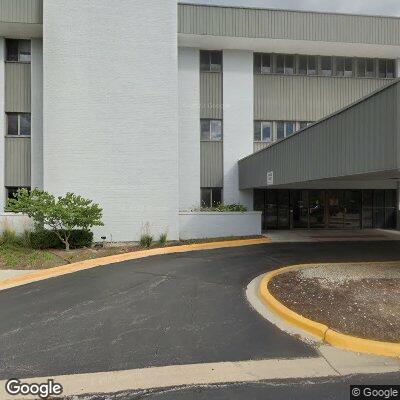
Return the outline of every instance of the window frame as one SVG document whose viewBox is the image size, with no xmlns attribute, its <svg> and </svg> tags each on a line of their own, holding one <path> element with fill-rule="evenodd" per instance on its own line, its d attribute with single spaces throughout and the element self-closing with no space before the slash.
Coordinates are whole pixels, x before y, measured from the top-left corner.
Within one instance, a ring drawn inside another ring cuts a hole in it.
<svg viewBox="0 0 400 400">
<path fill-rule="evenodd" d="M 335 57 L 334 64 L 334 69 L 335 71 L 334 76 L 341 77 L 348 77 L 346 78 L 354 77 L 354 67 L 353 58 L 340 56 L 341 57 Z M 349 71 L 347 68 L 347 62 L 350 62 L 351 69 Z M 343 69 L 339 69 L 339 62 L 343 63 L 342 65 Z"/>
<path fill-rule="evenodd" d="M 334 61 L 332 56 L 320 56 L 319 61 L 320 69 L 319 67 L 320 76 L 326 77 L 330 77 L 334 76 L 334 72 L 333 69 L 334 65 Z M 330 60 L 330 69 L 323 69 L 323 64 L 324 60 Z M 322 72 L 325 71 L 330 71 L 330 73 L 329 74 Z"/>
<path fill-rule="evenodd" d="M 32 126 L 31 113 L 25 113 L 11 112 L 7 112 L 6 115 L 6 135 L 4 136 L 11 137 L 31 137 L 32 133 Z M 29 115 L 30 119 L 30 131 L 29 135 L 21 134 L 21 116 L 24 115 Z M 12 115 L 17 116 L 17 134 L 9 134 L 9 116 Z"/>
<path fill-rule="evenodd" d="M 257 120 L 255 121 L 254 122 L 254 130 L 253 141 L 256 143 L 266 143 L 268 144 L 273 143 L 273 121 Z M 267 125 L 268 124 L 270 128 L 270 133 L 269 140 L 264 140 L 263 129 L 263 124 Z M 256 126 L 259 125 L 260 129 L 260 140 L 256 140 Z"/>
<path fill-rule="evenodd" d="M 31 64 L 32 60 L 32 45 L 31 40 L 27 39 L 18 39 L 6 38 L 5 41 L 6 41 L 5 52 L 5 62 L 10 63 L 18 63 Z M 17 60 L 12 60 L 8 58 L 9 53 L 8 52 L 9 46 L 8 42 L 13 41 L 17 43 Z M 25 60 L 21 60 L 21 54 L 25 54 L 21 51 L 21 47 L 22 42 L 27 42 L 29 45 L 29 61 Z"/>
<path fill-rule="evenodd" d="M 220 204 L 223 204 L 223 188 L 221 187 L 201 187 L 200 190 L 200 204 L 201 208 L 212 208 L 216 207 Z M 202 199 L 203 197 L 203 191 L 205 191 L 209 192 L 210 201 L 209 205 L 204 203 Z M 218 197 L 220 197 L 220 202 L 214 204 L 214 195 L 213 191 L 217 191 L 217 190 L 220 192 Z"/>
<path fill-rule="evenodd" d="M 377 72 L 378 78 L 385 79 L 395 79 L 396 77 L 396 64 L 395 60 L 391 59 L 378 59 L 378 65 Z M 389 63 L 392 64 L 393 68 L 393 71 L 392 76 L 388 76 L 388 70 Z M 384 62 L 385 64 L 385 73 L 383 77 L 381 74 L 381 62 Z"/>
<path fill-rule="evenodd" d="M 216 50 L 200 50 L 200 72 L 209 73 L 221 73 L 223 69 L 223 56 L 222 51 Z M 207 69 L 203 69 L 203 64 L 201 59 L 203 55 L 207 53 L 208 55 L 208 67 Z M 214 54 L 218 54 L 220 58 L 220 64 L 213 64 L 212 59 L 212 55 Z M 214 65 L 218 65 L 219 66 L 218 70 L 213 70 L 212 66 Z"/>
<path fill-rule="evenodd" d="M 291 136 L 299 130 L 298 128 L 299 126 L 299 122 L 295 121 L 277 121 L 275 122 L 276 126 L 276 141 L 284 140 L 285 139 Z M 283 132 L 284 136 L 281 138 L 278 137 L 279 127 L 280 124 L 283 124 Z M 293 131 L 289 136 L 288 133 L 287 126 L 288 124 L 292 124 L 293 126 Z"/>
<path fill-rule="evenodd" d="M 223 121 L 224 120 L 220 119 L 201 118 L 200 121 L 200 141 L 203 142 L 222 142 L 224 137 L 223 130 Z M 221 139 L 215 140 L 217 139 L 212 139 L 212 131 L 211 126 L 213 122 L 219 122 L 221 126 Z M 202 123 L 204 122 L 208 122 L 208 139 L 203 139 L 202 135 L 203 131 L 202 128 Z"/>
</svg>

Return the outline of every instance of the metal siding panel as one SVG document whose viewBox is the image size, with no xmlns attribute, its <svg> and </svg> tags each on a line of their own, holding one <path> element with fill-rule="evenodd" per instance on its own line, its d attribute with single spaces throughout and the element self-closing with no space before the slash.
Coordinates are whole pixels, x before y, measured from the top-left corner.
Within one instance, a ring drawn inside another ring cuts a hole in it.
<svg viewBox="0 0 400 400">
<path fill-rule="evenodd" d="M 387 79 L 347 78 L 298 76 L 270 75 L 254 74 L 254 120 L 283 120 L 306 121 L 316 121 L 338 110 L 367 95 L 377 89 L 392 81 Z"/>
<path fill-rule="evenodd" d="M 201 163 L 201 187 L 223 187 L 223 142 L 211 142 L 201 142 L 201 151 L 200 155 Z"/>
<path fill-rule="evenodd" d="M 10 23 L 19 23 L 42 24 L 43 22 L 43 0 L 0 0 L 0 21 Z"/>
<path fill-rule="evenodd" d="M 23 63 L 5 63 L 5 112 L 30 112 L 31 108 L 31 64 Z"/>
<path fill-rule="evenodd" d="M 193 5 L 179 4 L 178 8 L 179 16 L 179 33 L 241 37 L 282 39 L 303 40 L 394 45 L 400 45 L 400 18 L 372 16 L 333 14 L 325 13 L 241 8 L 223 7 L 215 7 L 203 5 Z"/>
<path fill-rule="evenodd" d="M 218 119 L 222 119 L 223 115 L 223 103 L 222 96 L 223 98 L 222 79 L 222 73 L 200 73 L 200 117 L 203 118 Z"/>
<path fill-rule="evenodd" d="M 6 137 L 5 140 L 5 186 L 31 186 L 31 139 L 19 137 L 18 138 Z"/>
<path fill-rule="evenodd" d="M 240 179 L 240 188 L 245 189 L 255 187 L 266 186 L 266 171 L 275 171 L 275 185 L 281 185 L 325 178 L 331 178 L 383 171 L 390 171 L 396 169 L 398 164 L 397 146 L 398 126 L 397 118 L 398 92 L 399 82 L 374 94 L 368 98 L 316 124 L 297 134 L 239 162 Z"/>
</svg>

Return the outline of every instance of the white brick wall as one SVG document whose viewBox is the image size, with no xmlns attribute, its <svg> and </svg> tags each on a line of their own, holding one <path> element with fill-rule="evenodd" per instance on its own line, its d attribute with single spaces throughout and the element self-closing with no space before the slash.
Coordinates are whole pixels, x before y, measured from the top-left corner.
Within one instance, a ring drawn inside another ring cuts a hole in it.
<svg viewBox="0 0 400 400">
<path fill-rule="evenodd" d="M 32 60 L 31 61 L 31 184 L 32 188 L 43 188 L 43 44 L 42 39 L 33 39 L 31 43 Z"/>
<path fill-rule="evenodd" d="M 180 210 L 189 210 L 200 206 L 200 101 L 199 50 L 190 48 L 179 48 L 178 56 L 179 106 L 179 199 Z"/>
<path fill-rule="evenodd" d="M 0 93 L 3 95 L 0 95 L 0 153 L 1 167 L 2 165 L 0 176 L 0 213 L 4 212 L 6 194 L 4 185 L 5 185 L 4 173 L 5 163 L 5 129 L 6 125 L 5 116 L 5 95 L 4 97 L 5 89 L 5 39 L 0 37 Z"/>
<path fill-rule="evenodd" d="M 224 201 L 226 204 L 231 203 L 240 203 L 247 206 L 250 211 L 253 208 L 252 191 L 239 191 L 238 160 L 253 153 L 253 104 L 254 100 L 253 95 L 253 53 L 249 51 L 229 50 L 224 50 L 223 55 L 223 84 L 224 118 L 224 149 L 223 153 L 224 177 Z"/>
<path fill-rule="evenodd" d="M 150 223 L 151 231 L 155 236 L 167 229 L 170 239 L 178 238 L 178 176 L 177 15 L 176 0 L 120 0 L 116 2 L 108 0 L 45 0 L 44 8 L 44 188 L 56 194 L 73 191 L 96 201 L 104 208 L 104 228 L 96 230 L 97 237 L 103 235 L 118 241 L 139 239 L 143 223 Z"/>
</svg>

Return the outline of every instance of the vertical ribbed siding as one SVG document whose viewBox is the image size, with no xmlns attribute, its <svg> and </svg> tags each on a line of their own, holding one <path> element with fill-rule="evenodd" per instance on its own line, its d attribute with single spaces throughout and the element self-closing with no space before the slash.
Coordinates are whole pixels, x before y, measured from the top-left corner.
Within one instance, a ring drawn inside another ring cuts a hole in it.
<svg viewBox="0 0 400 400">
<path fill-rule="evenodd" d="M 349 78 L 294 76 L 272 75 L 254 75 L 254 120 L 282 120 L 305 121 L 316 121 L 346 106 L 390 82 L 386 79 Z"/>
<path fill-rule="evenodd" d="M 19 137 L 15 138 L 11 137 L 5 137 L 5 186 L 31 186 L 31 139 Z"/>
<path fill-rule="evenodd" d="M 31 64 L 25 63 L 5 63 L 5 112 L 30 112 L 31 108 Z"/>
<path fill-rule="evenodd" d="M 223 187 L 223 142 L 211 142 L 201 142 L 201 171 L 201 187 Z"/>
<path fill-rule="evenodd" d="M 322 179 L 397 170 L 397 138 L 399 134 L 399 127 L 397 123 L 397 83 L 349 108 L 308 128 L 300 133 L 278 143 L 255 155 L 240 161 L 240 187 L 243 189 L 266 186 L 266 171 L 274 171 L 274 185 L 282 185 Z"/>
<path fill-rule="evenodd" d="M 349 15 L 278 10 L 250 9 L 227 7 L 216 7 L 200 5 L 189 5 L 179 4 L 178 32 L 188 34 L 259 38 L 265 38 L 320 41 L 396 45 L 400 45 L 400 19 L 388 17 Z"/>
<path fill-rule="evenodd" d="M 39 24 L 43 23 L 43 0 L 0 0 L 0 21 L 4 22 L 21 23 L 26 23 Z"/>
<path fill-rule="evenodd" d="M 200 114 L 201 118 L 219 119 L 223 119 L 222 80 L 222 73 L 204 73 L 204 72 L 200 74 Z"/>
</svg>

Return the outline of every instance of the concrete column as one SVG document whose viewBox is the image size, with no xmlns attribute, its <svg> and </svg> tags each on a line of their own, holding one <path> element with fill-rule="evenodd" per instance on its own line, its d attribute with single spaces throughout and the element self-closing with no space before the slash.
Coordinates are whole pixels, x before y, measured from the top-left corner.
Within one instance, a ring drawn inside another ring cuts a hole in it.
<svg viewBox="0 0 400 400">
<path fill-rule="evenodd" d="M 178 90 L 179 104 L 179 208 L 183 211 L 198 207 L 200 204 L 200 83 L 199 50 L 191 48 L 179 48 L 178 57 L 178 82 L 179 86 Z"/>
<path fill-rule="evenodd" d="M 42 39 L 33 39 L 31 43 L 31 51 L 32 55 L 31 66 L 31 187 L 36 188 L 43 189 L 43 44 Z"/>
<path fill-rule="evenodd" d="M 253 52 L 249 51 L 225 50 L 223 54 L 223 69 L 224 129 L 223 157 L 224 173 L 224 203 L 240 203 L 248 207 L 249 211 L 253 209 L 253 191 L 239 191 L 238 161 L 253 152 L 253 120 L 254 116 L 253 105 L 254 100 L 253 95 Z"/>
<path fill-rule="evenodd" d="M 5 202 L 6 202 L 5 179 L 5 135 L 6 124 L 5 117 L 5 38 L 0 38 L 0 99 L 0 155 L 1 161 L 0 184 L 0 213 L 4 213 Z"/>
</svg>

